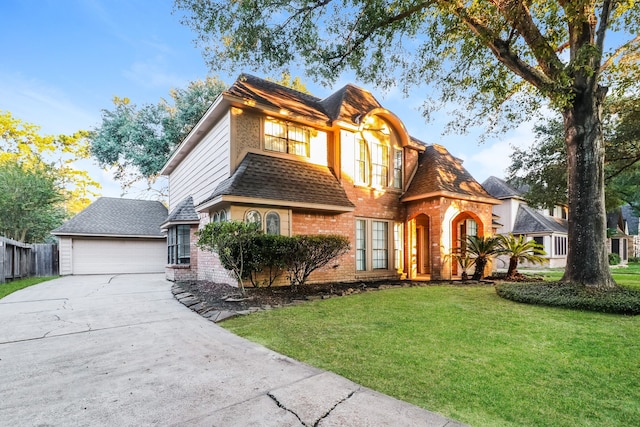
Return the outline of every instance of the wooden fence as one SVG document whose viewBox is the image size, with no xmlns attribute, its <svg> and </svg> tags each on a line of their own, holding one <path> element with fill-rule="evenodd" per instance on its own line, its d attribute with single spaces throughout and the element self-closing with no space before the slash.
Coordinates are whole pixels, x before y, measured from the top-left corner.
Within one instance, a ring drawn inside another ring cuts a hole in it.
<svg viewBox="0 0 640 427">
<path fill-rule="evenodd" d="M 9 239 L 0 236 L 0 284 L 9 281 L 32 276 L 50 276 L 59 274 L 58 257 L 58 247 L 54 244 L 27 244 Z"/>
</svg>

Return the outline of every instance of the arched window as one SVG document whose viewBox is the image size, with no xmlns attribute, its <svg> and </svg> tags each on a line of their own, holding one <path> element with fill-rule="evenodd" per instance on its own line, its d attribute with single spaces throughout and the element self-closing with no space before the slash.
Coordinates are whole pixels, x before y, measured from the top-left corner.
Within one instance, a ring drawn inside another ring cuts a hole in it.
<svg viewBox="0 0 640 427">
<path fill-rule="evenodd" d="M 227 218 L 227 215 L 225 210 L 220 211 L 219 220 L 221 222 L 226 222 Z"/>
<path fill-rule="evenodd" d="M 385 120 L 377 116 L 370 116 L 365 119 L 361 131 L 355 134 L 354 141 L 355 151 L 354 155 L 355 161 L 354 181 L 359 184 L 369 185 L 375 187 L 387 187 L 402 188 L 402 180 L 403 156 L 401 148 L 396 148 L 393 142 L 395 138 L 392 129 Z"/>
<path fill-rule="evenodd" d="M 261 215 L 257 210 L 250 210 L 245 213 L 245 222 L 250 223 L 256 223 L 261 225 L 262 224 L 262 220 Z"/>
<path fill-rule="evenodd" d="M 219 222 L 220 220 L 220 216 L 218 212 L 214 212 L 212 218 L 212 222 Z"/>
<path fill-rule="evenodd" d="M 266 234 L 280 235 L 280 217 L 278 213 L 274 212 L 268 212 L 265 219 L 266 223 Z"/>
</svg>

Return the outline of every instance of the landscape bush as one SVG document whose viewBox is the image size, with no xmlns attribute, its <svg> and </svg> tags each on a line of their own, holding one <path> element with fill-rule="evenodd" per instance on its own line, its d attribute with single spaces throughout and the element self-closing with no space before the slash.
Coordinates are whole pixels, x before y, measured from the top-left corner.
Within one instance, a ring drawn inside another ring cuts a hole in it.
<svg viewBox="0 0 640 427">
<path fill-rule="evenodd" d="M 500 297 L 517 302 L 532 304 L 617 314 L 636 315 L 640 314 L 640 290 L 619 287 L 613 290 L 602 290 L 589 288 L 581 285 L 562 282 L 524 283 L 505 283 L 496 284 L 496 292 Z"/>
<path fill-rule="evenodd" d="M 195 234 L 198 238 L 197 245 L 201 249 L 217 253 L 224 268 L 234 273 L 242 292 L 244 293 L 244 280 L 249 279 L 254 287 L 265 286 L 270 287 L 285 270 L 291 286 L 304 285 L 312 272 L 324 266 L 334 259 L 348 252 L 350 246 L 348 238 L 338 235 L 298 235 L 294 236 L 268 235 L 263 233 L 258 224 L 239 221 L 211 222 Z"/>
<path fill-rule="evenodd" d="M 616 265 L 620 264 L 621 260 L 619 254 L 615 253 L 609 253 L 608 257 L 609 265 Z"/>
</svg>

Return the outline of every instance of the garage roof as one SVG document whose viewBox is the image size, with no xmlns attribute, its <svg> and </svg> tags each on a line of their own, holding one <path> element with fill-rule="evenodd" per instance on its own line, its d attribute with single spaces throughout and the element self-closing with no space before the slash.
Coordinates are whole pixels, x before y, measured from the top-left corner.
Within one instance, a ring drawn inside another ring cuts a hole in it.
<svg viewBox="0 0 640 427">
<path fill-rule="evenodd" d="M 161 202 L 155 201 L 115 198 L 101 197 L 75 216 L 51 233 L 55 235 L 74 235 L 97 236 L 128 237 L 147 237 L 164 238 L 160 226 L 167 218 L 167 209 Z"/>
</svg>

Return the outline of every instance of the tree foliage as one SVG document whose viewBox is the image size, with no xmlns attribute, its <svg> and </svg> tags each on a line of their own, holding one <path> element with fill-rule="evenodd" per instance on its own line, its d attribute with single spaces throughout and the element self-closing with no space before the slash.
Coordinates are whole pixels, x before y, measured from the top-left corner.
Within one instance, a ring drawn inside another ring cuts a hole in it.
<svg viewBox="0 0 640 427">
<path fill-rule="evenodd" d="M 519 119 L 530 118 L 544 102 L 562 114 L 568 169 L 569 245 L 564 280 L 592 287 L 612 288 L 615 284 L 609 272 L 606 249 L 606 215 L 604 201 L 604 150 L 600 114 L 603 102 L 611 86 L 619 95 L 637 87 L 640 80 L 640 3 L 630 0 L 526 1 L 473 0 L 467 1 L 430 0 L 342 0 L 250 0 L 234 2 L 219 0 L 176 0 L 177 8 L 186 12 L 183 21 L 195 31 L 211 65 L 258 66 L 262 69 L 281 69 L 294 62 L 304 64 L 307 73 L 326 82 L 334 82 L 345 69 L 352 69 L 361 80 L 389 88 L 400 82 L 405 91 L 416 85 L 431 83 L 440 91 L 440 102 L 456 106 L 452 127 L 464 130 L 470 124 L 487 123 L 491 130 L 511 125 Z M 605 40 L 615 40 L 617 44 L 605 45 Z"/>
<path fill-rule="evenodd" d="M 465 242 L 464 249 L 465 254 L 474 260 L 475 268 L 472 278 L 474 280 L 481 280 L 484 276 L 485 269 L 492 257 L 500 254 L 502 250 L 501 239 L 497 236 L 468 236 Z"/>
<path fill-rule="evenodd" d="M 41 135 L 39 126 L 26 122 L 14 117 L 7 111 L 0 111 L 0 161 L 16 164 L 31 171 L 46 169 L 48 174 L 54 174 L 56 178 L 56 183 L 64 198 L 64 207 L 68 214 L 76 214 L 90 204 L 92 196 L 96 196 L 100 187 L 99 183 L 92 179 L 87 171 L 76 168 L 76 162 L 89 158 L 89 145 L 86 131 L 79 131 L 71 135 Z"/>
<path fill-rule="evenodd" d="M 57 170 L 46 164 L 26 165 L 11 159 L 0 160 L 0 235 L 19 241 L 32 243 L 45 241 L 53 229 L 62 224 L 66 216 L 66 211 L 63 203 L 65 199 Z"/>
<path fill-rule="evenodd" d="M 127 98 L 113 97 L 114 109 L 102 111 L 102 124 L 89 134 L 91 153 L 103 167 L 114 168 L 114 178 L 121 182 L 123 189 L 127 189 L 137 182 L 147 180 L 150 188 L 162 167 L 166 162 L 172 152 L 197 123 L 212 103 L 227 86 L 215 77 L 207 77 L 206 79 L 193 81 L 184 89 L 171 89 L 169 100 L 162 99 L 156 104 L 135 105 Z"/>
<path fill-rule="evenodd" d="M 605 163 L 606 207 L 609 212 L 624 204 L 628 204 L 640 212 L 640 97 L 624 97 L 609 101 L 604 109 Z M 514 148 L 508 170 L 508 182 L 527 189 L 525 197 L 531 206 L 550 208 L 559 204 L 567 205 L 567 165 L 562 122 L 558 119 L 551 119 L 540 123 L 535 127 L 536 141 L 526 148 Z"/>
</svg>

